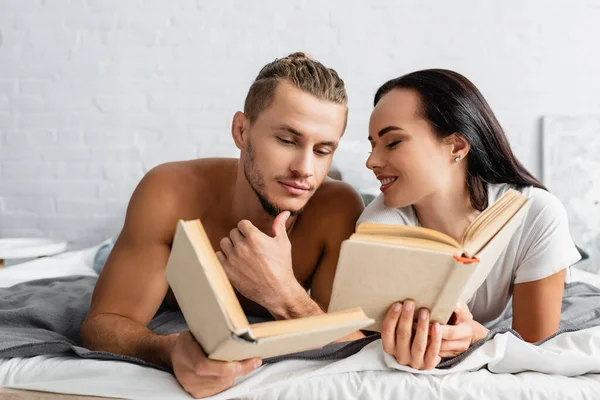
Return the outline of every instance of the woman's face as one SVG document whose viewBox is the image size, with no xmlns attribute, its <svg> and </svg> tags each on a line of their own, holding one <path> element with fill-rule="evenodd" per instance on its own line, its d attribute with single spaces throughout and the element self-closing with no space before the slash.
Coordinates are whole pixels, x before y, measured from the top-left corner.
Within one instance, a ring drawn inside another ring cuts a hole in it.
<svg viewBox="0 0 600 400">
<path fill-rule="evenodd" d="M 418 203 L 441 189 L 450 182 L 449 175 L 453 168 L 450 167 L 454 160 L 452 153 L 453 146 L 439 140 L 435 135 L 430 125 L 420 115 L 420 98 L 413 89 L 394 89 L 382 97 L 373 111 L 369 125 L 369 141 L 373 149 L 366 163 L 367 167 L 372 170 L 381 184 L 381 189 L 384 194 L 384 204 L 388 207 L 399 208 Z"/>
</svg>

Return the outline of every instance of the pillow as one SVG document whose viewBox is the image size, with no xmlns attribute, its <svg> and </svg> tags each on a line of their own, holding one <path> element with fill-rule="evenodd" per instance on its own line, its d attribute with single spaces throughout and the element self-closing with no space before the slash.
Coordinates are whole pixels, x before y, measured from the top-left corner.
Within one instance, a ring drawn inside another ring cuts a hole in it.
<svg viewBox="0 0 600 400">
<path fill-rule="evenodd" d="M 94 256 L 93 264 L 92 268 L 99 274 L 104 266 L 107 259 L 114 246 L 116 239 L 114 237 L 109 240 L 100 246 Z"/>
</svg>

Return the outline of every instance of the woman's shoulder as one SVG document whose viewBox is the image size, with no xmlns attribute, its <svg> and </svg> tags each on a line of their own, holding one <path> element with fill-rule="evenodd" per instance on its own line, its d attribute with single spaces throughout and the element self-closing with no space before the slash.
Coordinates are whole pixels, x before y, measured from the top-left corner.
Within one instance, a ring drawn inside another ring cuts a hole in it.
<svg viewBox="0 0 600 400">
<path fill-rule="evenodd" d="M 502 184 L 504 185 L 496 185 L 491 190 L 498 190 L 498 196 L 510 188 L 518 190 L 532 200 L 531 204 L 523 221 L 523 225 L 520 236 L 517 240 L 523 247 L 530 248 L 536 244 L 540 244 L 549 241 L 554 243 L 553 246 L 557 246 L 559 242 L 564 242 L 565 247 L 573 242 L 570 237 L 568 217 L 565 207 L 561 201 L 552 193 L 544 189 L 531 186 L 527 186 L 518 188 L 513 185 Z"/>
<path fill-rule="evenodd" d="M 533 201 L 532 205 L 533 209 L 538 211 L 547 210 L 546 212 L 557 213 L 566 213 L 565 208 L 562 202 L 555 195 L 548 191 L 540 188 L 534 187 L 529 187 L 529 191 L 528 195 Z"/>
<path fill-rule="evenodd" d="M 575 246 L 571 237 L 566 209 L 560 200 L 553 194 L 542 188 L 528 186 L 519 189 L 523 194 L 533 200 L 518 234 L 513 237 L 512 242 L 516 247 L 517 254 L 514 265 L 515 269 L 513 276 L 515 284 L 534 281 L 543 279 L 575 263 L 580 259 L 580 255 Z"/>
<path fill-rule="evenodd" d="M 415 213 L 412 207 L 395 208 L 385 207 L 383 194 L 381 194 L 368 204 L 358 220 L 356 226 L 363 222 L 369 222 L 387 224 L 411 225 L 413 226 L 417 224 Z"/>
<path fill-rule="evenodd" d="M 547 214 L 560 215 L 566 212 L 563 204 L 554 194 L 544 189 L 532 186 L 519 187 L 519 188 L 511 184 L 493 184 L 489 186 L 488 192 L 490 199 L 489 203 L 491 204 L 498 199 L 508 190 L 512 188 L 519 191 L 524 195 L 533 200 L 531 206 L 529 213 L 535 215 L 539 214 L 541 211 Z"/>
</svg>

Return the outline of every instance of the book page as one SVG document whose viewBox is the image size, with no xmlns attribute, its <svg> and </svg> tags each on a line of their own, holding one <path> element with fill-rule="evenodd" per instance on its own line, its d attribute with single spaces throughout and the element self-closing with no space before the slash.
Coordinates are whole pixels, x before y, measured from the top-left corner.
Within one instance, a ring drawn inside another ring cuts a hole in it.
<svg viewBox="0 0 600 400">
<path fill-rule="evenodd" d="M 464 247 L 465 243 L 475 237 L 480 230 L 504 212 L 514 199 L 514 190 L 510 189 L 494 203 L 480 214 L 465 230 L 461 239 L 461 243 Z"/>
<path fill-rule="evenodd" d="M 527 213 L 532 201 L 530 198 L 521 208 L 500 230 L 482 249 L 478 251 L 476 255 L 480 262 L 471 278 L 465 287 L 461 296 L 461 301 L 467 302 L 470 298 L 485 280 L 490 272 L 494 267 L 500 255 L 504 250 L 517 229 L 521 224 Z"/>
<path fill-rule="evenodd" d="M 345 323 L 369 319 L 360 308 L 354 308 L 352 309 L 315 316 L 307 317 L 296 319 L 272 321 L 249 325 L 254 336 L 258 339 L 286 334 L 294 332 L 307 331 L 327 326 L 333 326 Z"/>
<path fill-rule="evenodd" d="M 506 193 L 491 206 L 479 215 L 476 219 L 466 230 L 463 236 L 463 247 L 467 256 L 472 257 L 476 255 L 506 224 L 521 208 L 528 200 L 528 198 L 515 190 L 509 189 Z"/>
<path fill-rule="evenodd" d="M 365 235 L 378 235 L 392 237 L 402 237 L 420 239 L 424 239 L 429 241 L 442 243 L 460 250 L 461 245 L 451 237 L 435 230 L 419 227 L 403 225 L 398 225 L 375 223 L 361 223 L 356 230 L 356 234 Z"/>
<path fill-rule="evenodd" d="M 270 336 L 253 341 L 248 341 L 232 335 L 223 342 L 208 355 L 210 359 L 223 361 L 242 360 L 255 357 L 264 358 L 277 356 L 314 349 L 321 348 L 332 342 L 367 326 L 372 324 L 373 320 L 368 318 L 360 320 L 340 323 L 333 325 L 328 324 L 324 326 L 307 330 L 296 331 L 289 333 Z"/>
<path fill-rule="evenodd" d="M 420 238 L 408 237 L 389 236 L 365 234 L 358 233 L 351 236 L 350 240 L 355 241 L 368 242 L 403 246 L 418 249 L 437 251 L 452 254 L 452 255 L 461 253 L 461 249 L 447 244 Z"/>
</svg>

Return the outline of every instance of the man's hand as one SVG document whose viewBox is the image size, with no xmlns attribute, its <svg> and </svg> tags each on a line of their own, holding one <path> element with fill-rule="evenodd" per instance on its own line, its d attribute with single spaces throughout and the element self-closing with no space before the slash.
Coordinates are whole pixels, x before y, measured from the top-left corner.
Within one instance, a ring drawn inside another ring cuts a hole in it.
<svg viewBox="0 0 600 400">
<path fill-rule="evenodd" d="M 299 290 L 304 291 L 294 276 L 292 265 L 291 244 L 287 236 L 286 227 L 286 222 L 290 215 L 289 211 L 284 211 L 276 217 L 273 223 L 273 237 L 266 235 L 247 220 L 240 221 L 237 227 L 231 231 L 229 237 L 223 238 L 220 243 L 221 251 L 217 251 L 217 256 L 229 278 L 232 284 L 243 296 L 256 302 L 269 310 L 281 306 L 275 302 L 290 301 Z"/>
<path fill-rule="evenodd" d="M 211 360 L 206 356 L 201 348 L 189 331 L 186 331 L 178 335 L 172 346 L 171 357 L 174 372 L 178 381 L 185 390 L 195 398 L 200 398 L 214 395 L 223 391 L 233 386 L 235 379 L 249 373 L 261 365 L 261 359 L 252 359 L 236 362 L 227 362 Z"/>
</svg>

